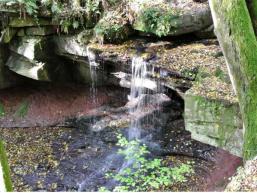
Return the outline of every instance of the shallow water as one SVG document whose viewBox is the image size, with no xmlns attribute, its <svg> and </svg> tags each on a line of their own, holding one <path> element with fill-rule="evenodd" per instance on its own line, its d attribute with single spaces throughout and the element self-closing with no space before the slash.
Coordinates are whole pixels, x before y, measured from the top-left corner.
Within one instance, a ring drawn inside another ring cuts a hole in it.
<svg viewBox="0 0 257 193">
<path fill-rule="evenodd" d="M 124 108 L 129 90 L 113 87 L 98 88 L 99 104 L 86 109 L 84 108 L 85 102 L 92 104 L 92 98 L 86 94 L 90 92 L 90 87 L 76 86 L 45 85 L 41 87 L 30 86 L 10 89 L 0 92 L 1 100 L 7 111 L 6 117 L 1 118 L 1 137 L 5 140 L 12 173 L 12 178 L 16 191 L 91 191 L 95 191 L 102 186 L 113 187 L 115 183 L 104 178 L 104 174 L 108 171 L 118 171 L 123 163 L 122 158 L 116 154 L 117 132 L 121 132 L 125 135 L 129 134 L 130 121 L 134 119 L 129 112 L 129 108 Z M 160 111 L 155 111 L 155 106 L 149 106 L 147 113 L 140 118 L 142 140 L 143 138 L 150 149 L 152 157 L 161 157 L 171 166 L 189 161 L 194 161 L 195 174 L 188 176 L 187 184 L 175 184 L 166 191 L 190 191 L 223 190 L 227 180 L 241 163 L 241 159 L 219 149 L 195 141 L 190 138 L 190 133 L 184 130 L 183 105 L 175 98 L 171 98 L 171 102 L 162 104 Z M 27 115 L 23 118 L 12 117 L 18 104 L 25 99 L 29 99 L 30 104 Z M 95 124 L 100 124 L 96 129 L 90 121 L 92 116 L 97 117 Z M 34 122 L 33 116 L 39 116 L 43 117 Z M 64 110 L 61 114 L 54 114 L 58 110 Z M 15 128 L 18 124 L 27 128 Z M 63 123 L 67 127 L 60 127 Z M 49 112 L 44 115 L 40 112 Z M 40 122 L 38 120 L 48 120 Z"/>
</svg>

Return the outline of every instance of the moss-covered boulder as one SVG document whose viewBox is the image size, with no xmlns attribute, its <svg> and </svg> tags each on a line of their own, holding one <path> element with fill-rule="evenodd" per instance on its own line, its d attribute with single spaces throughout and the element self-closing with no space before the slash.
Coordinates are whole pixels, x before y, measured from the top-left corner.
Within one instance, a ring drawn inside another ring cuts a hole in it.
<svg viewBox="0 0 257 193">
<path fill-rule="evenodd" d="M 186 129 L 191 132 L 192 138 L 197 140 L 214 146 L 223 148 L 223 149 L 227 150 L 233 154 L 238 156 L 242 156 L 243 136 L 243 127 L 238 103 L 231 103 L 227 101 L 212 100 L 198 96 L 186 94 L 185 99 L 185 121 Z"/>
<path fill-rule="evenodd" d="M 191 88 L 185 94 L 185 124 L 186 130 L 190 131 L 193 139 L 218 147 L 220 147 L 238 156 L 242 157 L 243 139 L 243 124 L 240 112 L 240 110 L 237 98 L 233 90 L 226 67 L 226 63 L 222 62 L 210 67 L 204 66 L 199 67 L 196 79 Z"/>
<path fill-rule="evenodd" d="M 143 32 L 150 34 L 154 34 L 158 36 L 171 36 L 184 34 L 193 32 L 198 31 L 212 24 L 211 13 L 207 2 L 203 3 L 198 3 L 191 0 L 166 1 L 162 0 L 153 1 L 145 0 L 142 1 L 138 0 L 134 0 L 129 3 L 130 9 L 132 13 L 134 20 L 132 21 L 134 29 Z"/>
</svg>

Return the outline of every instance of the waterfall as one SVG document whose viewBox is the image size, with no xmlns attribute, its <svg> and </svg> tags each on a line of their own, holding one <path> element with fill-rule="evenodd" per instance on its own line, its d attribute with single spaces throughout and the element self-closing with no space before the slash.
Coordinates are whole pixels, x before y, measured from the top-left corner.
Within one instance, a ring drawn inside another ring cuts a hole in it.
<svg viewBox="0 0 257 193">
<path fill-rule="evenodd" d="M 87 46 L 86 50 L 88 58 L 89 65 L 90 69 L 90 75 L 92 83 L 91 84 L 90 91 L 92 98 L 94 106 L 95 105 L 96 105 L 98 101 L 97 96 L 97 78 L 98 80 L 97 73 L 97 68 L 99 65 L 100 64 L 96 62 L 96 54 L 90 50 L 91 49 Z"/>
<path fill-rule="evenodd" d="M 146 83 L 150 83 L 149 78 L 149 76 L 153 75 L 154 71 L 154 67 L 153 67 L 141 57 L 139 56 L 134 56 L 132 59 L 132 68 L 131 87 L 130 94 L 128 97 L 129 103 L 133 104 L 132 105 L 129 109 L 129 113 L 131 114 L 132 118 L 130 124 L 130 126 L 128 132 L 128 139 L 129 141 L 134 140 L 138 140 L 142 141 L 142 122 L 140 114 L 143 113 L 144 115 L 145 108 L 148 104 L 149 103 L 147 94 L 150 94 L 146 92 L 148 87 L 150 86 Z M 125 160 L 119 171 L 120 173 L 125 169 L 129 167 L 133 164 L 135 160 L 129 159 L 131 160 Z M 153 83 L 152 81 L 151 84 Z"/>
<path fill-rule="evenodd" d="M 144 87 L 144 83 L 147 76 L 148 71 L 147 70 L 148 65 L 146 61 L 144 61 L 142 57 L 138 56 L 134 56 L 132 60 L 132 70 L 131 85 L 131 89 L 130 94 L 128 98 L 130 102 L 135 103 L 136 103 L 136 105 L 131 107 L 130 110 L 130 114 L 134 114 L 139 113 L 144 104 L 141 100 L 142 100 L 142 93 L 143 95 L 145 90 Z M 141 137 L 141 127 L 140 120 L 136 118 L 137 119 L 132 119 L 131 122 L 128 135 L 129 139 L 129 140 L 136 139 L 140 139 Z"/>
<path fill-rule="evenodd" d="M 154 73 L 154 69 L 152 65 L 139 56 L 134 56 L 132 59 L 131 69 L 132 73 L 130 83 L 130 93 L 129 93 L 127 106 L 129 110 L 129 116 L 131 119 L 127 137 L 129 141 L 135 140 L 139 140 L 144 143 L 148 144 L 150 134 L 145 135 L 143 132 L 143 124 L 149 124 L 147 119 L 149 113 L 150 114 L 157 110 L 158 112 L 158 107 L 156 107 L 157 101 L 155 100 L 163 100 L 163 95 L 153 94 L 148 90 L 155 93 L 158 92 L 159 85 L 152 78 Z M 99 168 L 88 176 L 82 181 L 78 183 L 79 191 L 83 191 L 86 188 L 91 186 L 97 178 L 102 177 L 100 176 L 109 171 L 113 168 L 117 168 L 117 172 L 121 173 L 124 169 L 129 168 L 132 166 L 135 160 L 132 159 L 128 160 L 123 160 L 121 156 L 115 150 L 110 153 L 103 161 L 103 166 Z M 90 70 L 92 82 L 91 89 L 92 97 L 96 97 L 97 91 L 96 85 L 97 77 L 96 70 L 98 65 L 94 53 L 87 48 L 88 58 L 90 66 Z M 106 187 L 115 187 L 117 183 L 114 178 L 104 183 Z M 95 126 L 95 121 L 91 123 Z"/>
</svg>

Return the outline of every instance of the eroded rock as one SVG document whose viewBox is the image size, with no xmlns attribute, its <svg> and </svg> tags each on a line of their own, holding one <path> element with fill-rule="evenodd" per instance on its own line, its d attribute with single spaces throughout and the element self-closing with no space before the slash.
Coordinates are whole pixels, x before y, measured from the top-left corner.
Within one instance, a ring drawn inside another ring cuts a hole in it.
<svg viewBox="0 0 257 193">
<path fill-rule="evenodd" d="M 9 47 L 12 53 L 6 64 L 9 68 L 11 70 L 23 76 L 37 80 L 45 81 L 60 80 L 64 80 L 68 77 L 65 64 L 58 62 L 58 58 L 54 55 L 53 48 L 53 44 L 51 38 L 46 37 L 34 36 L 25 36 L 23 37 L 19 37 L 12 41 Z"/>
<path fill-rule="evenodd" d="M 5 65 L 6 60 L 8 59 L 9 53 L 8 49 L 6 45 L 0 45 L 0 89 L 3 89 L 14 85 L 18 83 L 19 81 L 20 83 L 22 82 L 21 78 L 17 76 L 8 69 Z"/>
</svg>

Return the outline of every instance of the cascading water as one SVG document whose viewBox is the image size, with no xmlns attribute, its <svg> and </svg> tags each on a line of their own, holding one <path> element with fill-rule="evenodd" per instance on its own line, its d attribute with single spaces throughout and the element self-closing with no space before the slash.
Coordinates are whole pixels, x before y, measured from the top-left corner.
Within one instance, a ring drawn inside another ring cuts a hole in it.
<svg viewBox="0 0 257 193">
<path fill-rule="evenodd" d="M 95 53 L 91 51 L 89 47 L 86 48 L 88 59 L 90 69 L 90 73 L 92 84 L 91 82 L 90 92 L 92 97 L 93 105 L 96 105 L 98 101 L 97 94 L 97 78 L 98 80 L 97 73 L 97 68 L 99 65 L 100 64 L 96 62 L 96 57 Z"/>
<path fill-rule="evenodd" d="M 136 106 L 131 108 L 130 109 L 130 113 L 132 114 L 136 112 L 140 106 L 139 98 L 143 92 L 143 87 L 142 87 L 144 79 L 146 76 L 147 71 L 146 62 L 144 62 L 142 58 L 138 57 L 134 57 L 132 60 L 132 71 L 131 86 L 131 90 L 129 98 L 130 101 L 133 101 L 137 102 Z M 129 140 L 135 139 L 139 139 L 141 136 L 140 125 L 138 120 L 136 119 L 134 120 L 132 120 L 130 125 L 129 132 Z"/>
<path fill-rule="evenodd" d="M 149 68 L 148 64 L 142 57 L 136 56 L 132 58 L 132 72 L 131 85 L 131 89 L 129 97 L 128 97 L 130 102 L 134 103 L 137 105 L 131 107 L 130 110 L 130 114 L 135 116 L 136 117 L 136 114 L 140 112 L 144 106 L 146 102 L 142 100 L 142 94 L 143 96 L 145 90 L 144 87 L 145 81 L 147 77 L 148 72 L 152 72 L 152 70 L 148 71 L 147 67 L 148 68 Z M 141 127 L 140 120 L 136 118 L 135 119 L 132 118 L 128 134 L 129 140 L 136 139 L 140 139 L 141 137 Z"/>
<path fill-rule="evenodd" d="M 153 67 L 140 56 L 135 56 L 132 60 L 132 75 L 130 83 L 131 88 L 130 93 L 128 97 L 129 116 L 131 119 L 130 126 L 128 130 L 128 137 L 127 135 L 129 141 L 134 140 L 138 140 L 147 143 L 144 136 L 142 136 L 142 131 L 143 129 L 142 124 L 147 124 L 147 119 L 143 118 L 148 117 L 148 113 L 153 111 L 147 111 L 150 101 L 147 101 L 152 97 L 150 97 L 149 89 L 156 91 L 158 91 L 158 84 L 150 78 L 153 75 L 154 71 Z M 114 151 L 104 159 L 108 162 L 96 171 L 99 172 L 94 172 L 89 176 L 79 183 L 79 191 L 83 191 L 87 187 L 89 187 L 95 182 L 93 181 L 110 170 L 110 168 L 116 168 L 118 172 L 122 172 L 125 169 L 131 167 L 135 160 L 122 160 L 121 156 Z M 88 48 L 88 56 L 90 65 L 90 69 L 92 81 L 91 89 L 93 90 L 92 95 L 94 98 L 94 94 L 97 94 L 97 90 L 95 86 L 95 82 L 97 77 L 95 71 L 98 65 L 95 61 L 95 57 Z M 114 187 L 117 185 L 117 181 L 113 180 L 108 181 L 105 184 L 106 187 Z M 155 104 L 157 103 L 155 100 Z M 144 119 L 144 121 L 141 120 Z"/>
<path fill-rule="evenodd" d="M 157 84 L 148 80 L 147 77 L 152 75 L 154 71 L 154 68 L 146 62 L 143 58 L 139 56 L 136 56 L 132 58 L 132 68 L 131 87 L 130 94 L 128 97 L 129 101 L 132 105 L 129 110 L 129 112 L 132 117 L 129 130 L 128 131 L 128 139 L 129 141 L 134 140 L 140 140 L 141 142 L 142 134 L 142 124 L 141 117 L 142 119 L 141 113 L 145 114 L 144 109 L 148 102 L 147 94 L 149 94 L 145 88 L 154 87 L 157 85 L 151 86 L 146 84 L 149 84 L 147 83 L 153 84 Z M 123 164 L 119 171 L 120 172 L 129 167 L 133 164 L 135 160 L 130 159 L 132 160 L 126 160 Z"/>
</svg>

